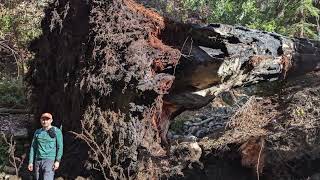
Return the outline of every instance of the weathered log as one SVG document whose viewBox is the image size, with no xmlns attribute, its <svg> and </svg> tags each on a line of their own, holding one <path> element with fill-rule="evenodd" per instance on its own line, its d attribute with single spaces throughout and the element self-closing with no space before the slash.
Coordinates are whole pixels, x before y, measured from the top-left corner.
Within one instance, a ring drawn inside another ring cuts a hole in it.
<svg viewBox="0 0 320 180">
<path fill-rule="evenodd" d="M 270 81 L 281 80 L 310 72 L 320 68 L 320 46 L 318 41 L 313 41 L 305 39 L 291 39 L 278 34 L 253 30 L 242 27 L 219 24 L 212 24 L 207 26 L 187 25 L 181 25 L 176 28 L 176 23 L 172 29 L 168 28 L 167 31 L 184 34 L 185 42 L 181 42 L 166 40 L 171 44 L 181 48 L 183 55 L 177 67 L 174 67 L 175 80 L 169 94 L 165 96 L 165 100 L 171 104 L 175 104 L 177 108 L 172 113 L 172 117 L 187 109 L 196 109 L 205 105 L 216 95 L 233 87 L 248 85 L 264 81 Z M 205 97 L 200 99 L 199 95 Z"/>
<path fill-rule="evenodd" d="M 300 74 L 304 74 L 311 71 L 319 69 L 320 59 L 319 61 L 320 47 L 319 42 L 305 39 L 291 39 L 277 34 L 248 29 L 243 27 L 232 26 L 220 24 L 213 24 L 208 26 L 180 25 L 189 32 L 185 34 L 186 40 L 182 46 L 182 53 L 185 54 L 181 59 L 175 70 L 175 79 L 171 93 L 182 92 L 193 91 L 198 91 L 215 85 L 232 81 L 233 86 L 240 86 L 263 81 L 269 81 L 280 80 L 287 76 L 294 76 Z M 188 89 L 187 87 L 193 87 Z"/>
<path fill-rule="evenodd" d="M 269 80 L 283 79 L 292 68 L 292 74 L 298 73 L 301 62 L 293 58 L 303 59 L 310 56 L 310 51 L 319 54 L 316 46 L 312 49 L 311 44 L 306 51 L 300 46 L 295 47 L 295 43 L 310 43 L 305 40 L 291 40 L 275 34 L 218 24 L 206 26 L 199 26 L 174 23 L 147 9 L 131 0 L 91 0 L 56 0 L 46 11 L 46 15 L 42 23 L 43 35 L 31 46 L 36 55 L 26 78 L 30 88 L 34 115 L 37 120 L 43 111 L 53 112 L 55 126 L 62 125 L 65 136 L 65 154 L 60 172 L 74 177 L 85 172 L 83 168 L 84 164 L 92 164 L 89 173 L 96 172 L 94 167 L 101 169 L 100 178 L 119 179 L 139 178 L 156 179 L 162 176 L 175 176 L 170 171 L 174 164 L 166 155 L 164 149 L 160 146 L 161 138 L 165 141 L 166 132 L 169 126 L 169 120 L 186 109 L 196 109 L 208 104 L 216 94 L 234 87 Z M 315 57 L 310 60 L 311 64 L 319 64 Z M 179 163 L 182 170 L 189 162 Z M 303 72 L 312 70 L 309 65 Z M 88 148 L 91 153 L 87 156 Z"/>
</svg>

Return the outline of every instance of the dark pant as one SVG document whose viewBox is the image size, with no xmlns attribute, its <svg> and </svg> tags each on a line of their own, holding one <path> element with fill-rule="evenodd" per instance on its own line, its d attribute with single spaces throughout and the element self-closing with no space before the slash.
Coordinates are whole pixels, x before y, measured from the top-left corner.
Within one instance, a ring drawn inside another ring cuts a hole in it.
<svg viewBox="0 0 320 180">
<path fill-rule="evenodd" d="M 54 169 L 53 171 L 54 160 L 44 159 L 42 160 L 37 160 L 35 163 L 35 174 L 36 180 L 53 180 L 54 178 Z"/>
</svg>

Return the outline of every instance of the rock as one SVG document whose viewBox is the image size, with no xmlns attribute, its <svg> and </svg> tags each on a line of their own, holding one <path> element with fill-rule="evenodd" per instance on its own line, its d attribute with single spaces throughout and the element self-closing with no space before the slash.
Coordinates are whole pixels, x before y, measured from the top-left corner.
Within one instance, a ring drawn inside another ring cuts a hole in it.
<svg viewBox="0 0 320 180">
<path fill-rule="evenodd" d="M 89 179 L 81 176 L 77 176 L 75 180 L 86 180 Z"/>
<path fill-rule="evenodd" d="M 168 130 L 167 137 L 168 139 L 172 139 L 175 134 L 173 133 L 175 132 L 169 131 Z"/>
<path fill-rule="evenodd" d="M 202 150 L 198 144 L 197 142 L 183 142 L 173 148 L 171 151 L 172 156 L 173 155 L 182 162 L 189 162 L 187 161 L 195 162 L 199 161 L 200 158 L 202 154 Z"/>
<path fill-rule="evenodd" d="M 201 115 L 200 118 L 202 120 L 204 120 L 208 118 L 207 116 L 203 115 Z"/>
<path fill-rule="evenodd" d="M 198 144 L 197 142 L 193 142 L 192 144 L 191 142 L 189 146 L 193 153 L 192 159 L 191 160 L 195 161 L 199 161 L 199 158 L 200 160 L 202 154 L 202 150 Z"/>
<path fill-rule="evenodd" d="M 195 135 L 197 136 L 195 137 L 201 138 L 206 135 L 206 129 L 199 129 L 201 130 L 197 131 Z"/>
<path fill-rule="evenodd" d="M 213 128 L 215 126 L 215 122 L 211 121 L 208 125 L 209 128 Z"/>
<path fill-rule="evenodd" d="M 235 100 L 235 95 L 234 97 L 233 93 L 229 92 L 223 92 L 223 94 L 222 92 L 220 96 L 222 100 L 222 101 L 228 105 L 232 106 L 233 104 L 234 106 Z"/>
<path fill-rule="evenodd" d="M 198 138 L 197 137 L 192 135 L 189 135 L 185 137 L 185 140 L 191 142 L 196 142 Z"/>
<path fill-rule="evenodd" d="M 1 172 L 0 175 L 0 179 L 4 179 L 5 175 L 5 173 Z"/>
<path fill-rule="evenodd" d="M 198 117 L 196 117 L 191 121 L 196 122 L 202 121 L 202 119 Z"/>
<path fill-rule="evenodd" d="M 14 175 L 11 176 L 12 175 L 8 175 L 9 177 L 6 179 L 11 180 L 20 180 L 22 179 L 18 176 Z"/>
<path fill-rule="evenodd" d="M 190 126 L 183 126 L 183 132 L 190 132 L 190 130 L 188 130 L 192 127 Z"/>
<path fill-rule="evenodd" d="M 172 139 L 178 139 L 182 136 L 178 135 L 174 135 L 173 134 Z"/>
<path fill-rule="evenodd" d="M 198 126 L 193 126 L 189 128 L 189 133 L 194 134 L 196 133 L 199 128 Z"/>
<path fill-rule="evenodd" d="M 184 124 L 186 126 L 191 126 L 192 123 L 189 121 L 185 121 Z"/>
<path fill-rule="evenodd" d="M 13 136 L 16 138 L 25 138 L 23 139 L 28 138 L 28 130 L 25 128 L 20 128 L 22 129 L 17 129 L 13 132 Z"/>
</svg>

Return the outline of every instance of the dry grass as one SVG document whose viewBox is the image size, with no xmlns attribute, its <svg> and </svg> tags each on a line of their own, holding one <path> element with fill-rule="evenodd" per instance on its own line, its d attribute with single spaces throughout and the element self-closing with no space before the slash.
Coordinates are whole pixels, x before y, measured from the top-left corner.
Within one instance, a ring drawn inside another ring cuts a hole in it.
<svg viewBox="0 0 320 180">
<path fill-rule="evenodd" d="M 267 100 L 258 100 L 253 95 L 246 103 L 243 107 L 242 107 L 233 115 L 228 123 L 227 128 L 229 128 L 235 130 L 240 130 L 243 132 L 248 132 L 250 135 L 255 136 L 255 132 L 256 130 L 259 135 L 262 131 L 261 130 L 275 117 L 276 113 L 275 111 L 271 112 L 268 112 L 274 107 L 269 107 L 271 106 L 271 102 Z"/>
<path fill-rule="evenodd" d="M 258 176 L 261 175 L 262 171 L 268 169 L 268 176 L 276 179 L 282 176 L 294 177 L 295 176 L 305 176 L 307 173 L 303 166 L 319 158 L 320 146 L 320 136 L 319 132 L 320 122 L 320 95 L 319 82 L 320 72 L 292 79 L 285 84 L 285 88 L 280 95 L 261 99 L 252 97 L 231 117 L 225 130 L 218 136 L 213 139 L 204 140 L 201 144 L 205 149 L 216 150 L 223 152 L 230 150 L 231 145 L 236 145 L 239 149 L 240 154 L 242 158 L 242 165 L 253 168 Z"/>
<path fill-rule="evenodd" d="M 224 149 L 226 145 L 234 143 L 241 144 L 247 142 L 250 138 L 255 137 L 259 137 L 265 136 L 269 133 L 265 128 L 275 117 L 277 114 L 276 110 L 272 110 L 275 108 L 269 100 L 259 100 L 253 96 L 240 108 L 237 111 L 230 119 L 222 136 L 217 139 L 212 143 L 210 145 L 211 147 L 219 149 Z"/>
<path fill-rule="evenodd" d="M 255 98 L 257 97 L 252 96 L 242 107 L 237 110 L 235 114 L 231 117 L 222 136 L 218 137 L 214 142 L 210 143 L 210 148 L 224 150 L 228 149 L 228 144 L 236 144 L 240 145 L 239 151 L 241 155 L 241 162 L 243 166 L 252 168 L 255 172 L 258 178 L 262 172 L 265 165 L 265 160 L 266 156 L 265 151 L 265 139 L 268 135 L 268 131 L 266 127 L 272 122 L 278 113 L 275 109 L 275 106 L 267 99 L 262 100 Z"/>
</svg>

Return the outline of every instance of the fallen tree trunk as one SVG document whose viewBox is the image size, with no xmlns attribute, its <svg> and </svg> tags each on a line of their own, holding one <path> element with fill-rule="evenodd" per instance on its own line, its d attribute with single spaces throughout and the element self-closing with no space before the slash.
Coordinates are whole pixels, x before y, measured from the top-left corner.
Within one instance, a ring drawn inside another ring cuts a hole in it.
<svg viewBox="0 0 320 180">
<path fill-rule="evenodd" d="M 248 29 L 241 27 L 236 27 L 219 24 L 213 24 L 208 26 L 181 25 L 181 29 L 187 29 L 187 32 L 175 32 L 173 28 L 166 29 L 173 33 L 185 33 L 186 41 L 181 45 L 183 55 L 175 71 L 175 80 L 169 96 L 186 92 L 192 92 L 198 95 L 204 96 L 217 94 L 223 90 L 227 90 L 233 87 L 242 86 L 264 81 L 269 81 L 282 80 L 287 77 L 292 77 L 320 69 L 320 62 L 319 58 L 320 52 L 320 47 L 319 42 L 302 39 L 290 39 L 277 34 Z M 176 46 L 178 42 L 167 42 Z"/>
<path fill-rule="evenodd" d="M 31 99 L 36 120 L 44 110 L 53 113 L 56 126 L 63 126 L 66 148 L 61 173 L 76 176 L 83 173 L 83 166 L 91 167 L 91 174 L 97 166 L 103 178 L 119 179 L 140 178 L 155 178 L 175 176 L 171 168 L 171 158 L 166 156 L 166 152 L 160 144 L 161 141 L 166 143 L 166 132 L 169 126 L 169 120 L 186 109 L 196 109 L 208 104 L 218 93 L 234 87 L 264 81 L 278 80 L 288 76 L 313 70 L 310 65 L 300 71 L 301 60 L 310 56 L 310 52 L 316 53 L 309 61 L 311 65 L 318 64 L 318 45 L 310 46 L 311 42 L 304 40 L 291 40 L 276 34 L 217 24 L 205 26 L 186 25 L 172 22 L 130 0 L 114 0 L 110 1 L 96 0 L 56 0 L 47 10 L 42 24 L 43 35 L 31 46 L 36 55 L 26 78 L 32 92 Z M 294 44 L 296 43 L 309 43 L 308 50 Z M 179 170 L 187 166 L 187 160 L 182 160 Z M 88 147 L 91 153 L 87 156 L 78 156 L 86 153 Z M 87 146 L 78 143 L 83 141 Z M 162 163 L 169 163 L 164 167 Z"/>
<path fill-rule="evenodd" d="M 181 49 L 182 56 L 177 67 L 172 67 L 175 76 L 175 80 L 169 94 L 163 98 L 166 102 L 164 106 L 169 105 L 167 114 L 172 119 L 184 111 L 198 109 L 206 105 L 217 95 L 232 88 L 242 86 L 253 84 L 258 82 L 282 80 L 304 74 L 320 69 L 320 45 L 318 41 L 312 41 L 305 39 L 291 39 L 277 34 L 248 29 L 243 27 L 232 26 L 220 24 L 214 24 L 206 26 L 188 25 L 175 25 L 172 27 L 168 27 L 165 34 L 184 34 L 183 41 L 176 39 L 164 39 L 169 44 L 175 46 Z"/>
</svg>

